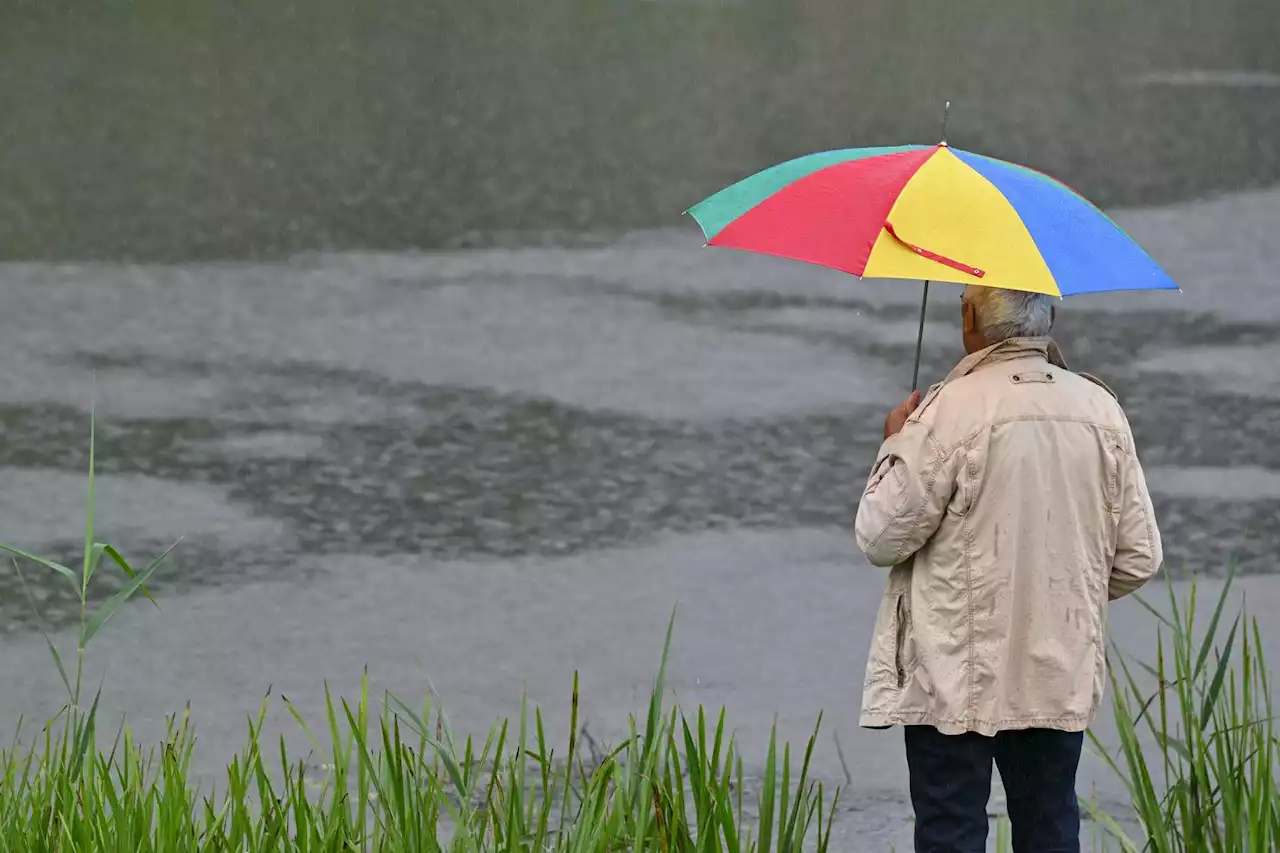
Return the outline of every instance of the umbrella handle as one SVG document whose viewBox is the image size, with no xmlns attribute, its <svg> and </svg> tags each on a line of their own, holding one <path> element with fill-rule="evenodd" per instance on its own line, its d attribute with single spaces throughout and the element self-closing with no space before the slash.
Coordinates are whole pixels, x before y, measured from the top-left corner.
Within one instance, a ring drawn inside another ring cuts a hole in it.
<svg viewBox="0 0 1280 853">
<path fill-rule="evenodd" d="M 912 385 L 912 391 L 918 390 L 919 384 L 919 373 L 921 358 L 923 338 L 930 281 L 926 280 L 924 283 L 921 305 L 921 310 L 919 322 L 917 345 L 916 349 Z"/>
</svg>

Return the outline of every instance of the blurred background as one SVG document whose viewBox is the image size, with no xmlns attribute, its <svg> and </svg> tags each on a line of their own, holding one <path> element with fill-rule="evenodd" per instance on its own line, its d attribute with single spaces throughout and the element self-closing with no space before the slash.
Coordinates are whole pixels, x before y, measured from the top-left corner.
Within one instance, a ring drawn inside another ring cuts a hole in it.
<svg viewBox="0 0 1280 853">
<path fill-rule="evenodd" d="M 357 3 L 346 0 L 204 3 L 113 0 L 88 5 L 55 0 L 10 0 L 0 14 L 1 181 L 0 250 L 6 258 L 178 260 L 242 258 L 323 249 L 417 249 L 489 243 L 503 235 L 672 225 L 685 207 L 727 182 L 801 152 L 898 140 L 937 141 L 943 100 L 956 102 L 951 133 L 955 144 L 1030 164 L 1064 178 L 1103 206 L 1167 202 L 1217 191 L 1268 185 L 1280 171 L 1276 61 L 1280 18 L 1272 4 L 1252 0 L 1047 4 L 910 2 L 841 3 L 836 0 L 585 0 Z"/>
<path fill-rule="evenodd" d="M 268 685 L 313 708 L 327 680 L 349 691 L 367 664 L 376 685 L 413 698 L 435 683 L 456 719 L 478 730 L 517 707 L 522 688 L 559 720 L 575 668 L 582 671 L 587 723 L 601 740 L 620 736 L 654 675 L 667 618 L 678 602 L 674 687 L 682 699 L 727 705 L 747 749 L 762 743 L 775 711 L 789 735 L 804 736 L 820 708 L 842 740 L 855 780 L 840 823 L 847 849 L 882 849 L 911 835 L 898 738 L 855 729 L 863 660 L 882 580 L 857 554 L 848 531 L 885 414 L 908 391 L 919 289 L 909 282 L 864 282 L 786 262 L 710 250 L 682 211 L 717 188 L 781 160 L 829 147 L 936 142 L 947 99 L 950 143 L 1052 172 L 1109 210 L 1176 277 L 1184 293 L 1081 298 L 1064 304 L 1058 337 L 1072 366 L 1101 375 L 1122 394 L 1150 475 L 1172 567 L 1218 576 L 1235 560 L 1254 595 L 1270 601 L 1280 529 L 1280 285 L 1273 274 L 1280 259 L 1280 7 L 1268 0 L 1045 4 L 792 0 L 294 0 L 216 2 L 6 0 L 0 17 L 0 539 L 70 560 L 80 553 L 90 407 L 98 416 L 99 535 L 141 562 L 183 536 L 155 589 L 163 610 L 130 604 L 95 651 L 107 705 L 146 733 L 191 699 L 208 770 L 225 763 Z M 72 593 L 50 577 L 0 573 L 0 722 L 56 710 L 60 688 L 38 627 L 64 640 L 77 615 Z M 924 375 L 933 382 L 958 358 L 957 289 L 940 288 L 930 308 Z M 1116 632 L 1141 645 L 1151 629 L 1135 608 L 1117 608 Z M 826 748 L 819 771 L 842 782 L 846 770 Z M 92 594 L 100 601 L 116 583 L 103 574 Z"/>
</svg>

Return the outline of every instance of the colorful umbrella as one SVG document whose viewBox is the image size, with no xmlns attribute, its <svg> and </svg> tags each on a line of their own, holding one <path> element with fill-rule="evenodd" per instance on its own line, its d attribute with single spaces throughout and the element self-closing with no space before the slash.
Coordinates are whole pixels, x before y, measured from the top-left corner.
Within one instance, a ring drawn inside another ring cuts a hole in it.
<svg viewBox="0 0 1280 853">
<path fill-rule="evenodd" d="M 1062 296 L 1107 291 L 1179 288 L 1154 260 L 1099 209 L 1065 184 L 1030 168 L 949 147 L 945 141 L 937 145 L 850 149 L 812 154 L 774 166 L 721 190 L 687 211 L 700 225 L 709 244 L 815 263 L 863 277 L 925 280 L 920 329 L 922 338 L 929 280 L 979 285 Z M 913 387 L 917 386 L 921 343 L 918 339 Z"/>
</svg>

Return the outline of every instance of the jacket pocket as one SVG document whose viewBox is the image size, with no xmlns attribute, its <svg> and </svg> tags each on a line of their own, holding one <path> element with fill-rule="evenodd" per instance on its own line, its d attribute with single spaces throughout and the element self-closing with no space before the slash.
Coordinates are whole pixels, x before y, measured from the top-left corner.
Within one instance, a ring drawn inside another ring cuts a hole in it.
<svg viewBox="0 0 1280 853">
<path fill-rule="evenodd" d="M 907 675 L 905 659 L 905 648 L 910 615 L 906 603 L 906 592 L 901 592 L 897 595 L 895 610 L 895 633 L 894 662 L 897 687 L 901 690 L 905 685 Z"/>
</svg>

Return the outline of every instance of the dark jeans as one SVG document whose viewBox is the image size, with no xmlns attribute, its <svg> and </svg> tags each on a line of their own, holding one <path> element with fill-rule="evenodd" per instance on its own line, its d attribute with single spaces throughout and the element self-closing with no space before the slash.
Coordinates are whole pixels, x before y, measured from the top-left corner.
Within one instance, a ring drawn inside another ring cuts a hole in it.
<svg viewBox="0 0 1280 853">
<path fill-rule="evenodd" d="M 999 769 L 1006 793 L 1015 853 L 1079 853 L 1080 817 L 1075 785 L 1084 734 L 1038 729 L 1002 732 L 991 738 L 974 733 L 947 736 L 928 726 L 905 727 L 906 752 L 915 817 L 915 853 L 981 853 L 985 851 L 988 827 L 987 807 L 991 788 L 993 760 Z"/>
</svg>

